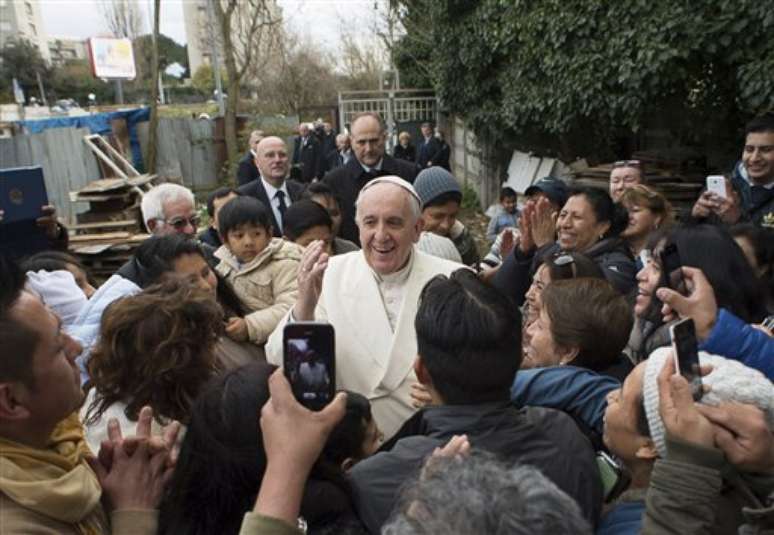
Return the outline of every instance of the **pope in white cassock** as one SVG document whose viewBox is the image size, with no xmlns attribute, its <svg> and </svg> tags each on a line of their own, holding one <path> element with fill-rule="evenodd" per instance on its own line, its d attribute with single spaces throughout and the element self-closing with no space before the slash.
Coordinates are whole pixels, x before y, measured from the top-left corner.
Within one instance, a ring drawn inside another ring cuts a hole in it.
<svg viewBox="0 0 774 535">
<path fill-rule="evenodd" d="M 282 365 L 282 338 L 284 325 L 289 321 L 328 321 L 334 326 L 336 341 L 336 388 L 358 392 L 370 399 L 375 420 L 387 439 L 416 411 L 411 402 L 411 385 L 417 382 L 413 367 L 417 349 L 414 321 L 420 293 L 426 282 L 438 274 L 447 275 L 464 266 L 425 254 L 414 248 L 422 229 L 420 200 L 411 184 L 395 176 L 374 178 L 362 188 L 356 203 L 356 218 L 362 250 L 330 258 L 323 251 L 323 242 L 312 242 L 305 251 L 299 267 L 299 296 L 295 305 L 269 338 L 266 347 L 267 359 L 273 364 Z"/>
</svg>

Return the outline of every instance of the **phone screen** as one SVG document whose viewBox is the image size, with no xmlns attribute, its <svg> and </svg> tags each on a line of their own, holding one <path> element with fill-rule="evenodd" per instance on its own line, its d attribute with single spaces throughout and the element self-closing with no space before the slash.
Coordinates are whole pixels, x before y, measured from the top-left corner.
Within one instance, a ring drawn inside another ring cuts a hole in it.
<svg viewBox="0 0 774 535">
<path fill-rule="evenodd" d="M 683 295 L 688 295 L 687 287 L 683 277 L 681 268 L 682 264 L 676 244 L 668 244 L 660 254 L 661 266 L 667 282 L 668 286 L 672 289 Z"/>
<path fill-rule="evenodd" d="M 332 400 L 336 393 L 335 376 L 335 362 L 334 331 L 332 325 L 325 323 L 299 322 L 286 325 L 283 338 L 284 358 L 283 364 L 284 372 L 290 383 L 295 397 L 301 404 L 312 410 L 321 410 Z"/>
<path fill-rule="evenodd" d="M 688 318 L 673 325 L 670 329 L 672 337 L 672 343 L 675 354 L 676 366 L 680 374 L 689 382 L 694 400 L 698 401 L 703 395 L 702 385 L 698 352 L 698 347 L 693 319 Z"/>
</svg>

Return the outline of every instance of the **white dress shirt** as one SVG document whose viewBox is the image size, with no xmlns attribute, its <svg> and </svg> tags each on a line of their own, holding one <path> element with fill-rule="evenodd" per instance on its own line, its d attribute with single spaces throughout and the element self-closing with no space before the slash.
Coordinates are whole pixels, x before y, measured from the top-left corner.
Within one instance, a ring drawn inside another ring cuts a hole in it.
<svg viewBox="0 0 774 535">
<path fill-rule="evenodd" d="M 277 188 L 268 182 L 261 176 L 262 183 L 271 204 L 271 208 L 274 214 L 275 219 L 280 227 L 279 230 L 281 234 L 283 231 L 283 225 L 282 216 L 279 209 L 280 202 L 276 195 L 278 191 L 282 191 L 285 194 L 284 199 L 286 207 L 289 207 L 292 203 L 287 187 L 286 183 L 284 180 L 280 188 Z"/>
</svg>

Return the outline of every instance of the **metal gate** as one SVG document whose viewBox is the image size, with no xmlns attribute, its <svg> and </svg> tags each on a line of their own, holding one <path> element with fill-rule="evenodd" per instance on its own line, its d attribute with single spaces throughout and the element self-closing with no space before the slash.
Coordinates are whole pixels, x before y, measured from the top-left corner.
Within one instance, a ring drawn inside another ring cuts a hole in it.
<svg viewBox="0 0 774 535">
<path fill-rule="evenodd" d="M 438 102 L 432 90 L 408 90 L 372 91 L 362 91 L 340 92 L 338 96 L 339 106 L 339 118 L 342 129 L 349 130 L 349 126 L 353 117 L 359 113 L 366 112 L 374 112 L 379 114 L 385 121 L 388 133 L 388 148 L 390 152 L 397 141 L 398 133 L 405 131 L 409 132 L 415 141 L 421 138 L 420 125 L 425 122 L 438 123 Z"/>
</svg>

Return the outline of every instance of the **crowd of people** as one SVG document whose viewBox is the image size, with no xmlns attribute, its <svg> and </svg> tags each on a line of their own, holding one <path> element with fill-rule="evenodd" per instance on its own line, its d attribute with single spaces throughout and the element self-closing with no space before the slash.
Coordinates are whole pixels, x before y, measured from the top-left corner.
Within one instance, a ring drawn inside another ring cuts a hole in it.
<svg viewBox="0 0 774 535">
<path fill-rule="evenodd" d="M 774 115 L 760 116 L 747 126 L 740 164 L 726 178 L 726 195 L 704 191 L 689 214 L 677 214 L 655 185 L 648 184 L 643 161 L 623 160 L 613 165 L 608 190 L 575 186 L 557 177 L 544 177 L 520 195 L 504 186 L 487 231 L 490 249 L 482 252 L 459 216 L 463 191 L 449 168 L 448 145 L 426 123 L 418 148 L 402 133 L 393 157 L 386 152 L 386 125 L 377 113 L 354 116 L 347 135 L 301 125 L 292 153 L 281 138 L 254 131 L 234 188 L 217 188 L 207 199 L 208 226 L 201 228 L 194 194 L 180 184 L 162 183 L 143 195 L 140 211 L 149 234 L 130 260 L 100 285 L 66 248 L 68 231 L 45 206 L 38 221 L 51 245 L 43 251 L 4 251 L 0 258 L 0 523 L 3 533 L 144 534 L 555 534 L 749 534 L 774 532 Z M 320 411 L 309 410 L 298 401 L 283 368 L 284 326 L 311 321 L 329 323 L 335 330 L 335 398 Z M 688 318 L 694 324 L 702 386 L 698 396 L 675 359 L 674 325 Z M 679 251 L 679 266 L 664 266 L 665 251 Z"/>
</svg>

